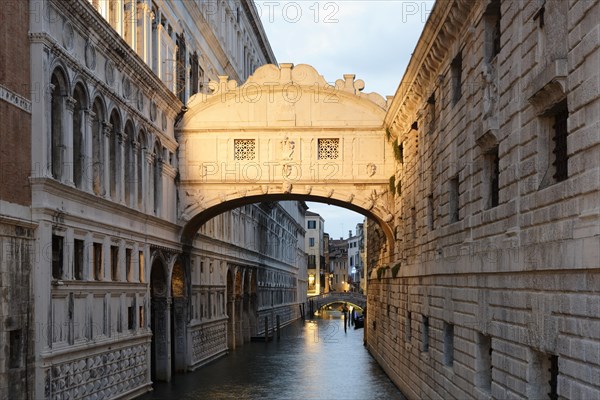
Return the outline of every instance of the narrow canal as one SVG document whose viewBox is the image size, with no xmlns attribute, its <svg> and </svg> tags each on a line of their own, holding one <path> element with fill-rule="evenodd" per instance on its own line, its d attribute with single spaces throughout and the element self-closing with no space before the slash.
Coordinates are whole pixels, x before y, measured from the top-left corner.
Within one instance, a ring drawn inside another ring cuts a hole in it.
<svg viewBox="0 0 600 400">
<path fill-rule="evenodd" d="M 389 379 L 363 346 L 363 330 L 350 327 L 344 333 L 344 325 L 339 312 L 333 312 L 318 319 L 304 322 L 299 321 L 283 329 L 280 340 L 267 343 L 248 343 L 224 357 L 192 373 L 176 375 L 171 383 L 155 383 L 154 391 L 140 399 L 182 400 L 193 399 L 279 399 L 283 400 L 300 399 L 330 400 L 405 399 L 401 393 Z"/>
</svg>

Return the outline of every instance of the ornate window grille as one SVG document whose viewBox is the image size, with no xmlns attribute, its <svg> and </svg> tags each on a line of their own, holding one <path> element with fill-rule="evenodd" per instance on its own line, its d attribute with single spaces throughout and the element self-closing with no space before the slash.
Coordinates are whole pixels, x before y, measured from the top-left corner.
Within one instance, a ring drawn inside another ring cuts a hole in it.
<svg viewBox="0 0 600 400">
<path fill-rule="evenodd" d="M 331 139 L 318 139 L 318 160 L 334 160 L 339 159 L 339 145 L 340 139 L 336 138 Z"/>
<path fill-rule="evenodd" d="M 255 139 L 234 139 L 234 159 L 237 160 L 243 161 L 256 160 L 256 143 Z"/>
</svg>

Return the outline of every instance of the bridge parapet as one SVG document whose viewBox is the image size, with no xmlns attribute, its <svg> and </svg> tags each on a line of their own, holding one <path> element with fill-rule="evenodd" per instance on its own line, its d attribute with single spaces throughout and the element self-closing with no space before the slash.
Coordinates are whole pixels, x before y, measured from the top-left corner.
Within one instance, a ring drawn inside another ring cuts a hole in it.
<svg viewBox="0 0 600 400">
<path fill-rule="evenodd" d="M 366 296 L 359 293 L 353 292 L 332 292 L 324 294 L 308 297 L 308 302 L 313 301 L 315 311 L 326 305 L 337 302 L 351 303 L 358 306 L 363 309 L 366 307 Z"/>
</svg>

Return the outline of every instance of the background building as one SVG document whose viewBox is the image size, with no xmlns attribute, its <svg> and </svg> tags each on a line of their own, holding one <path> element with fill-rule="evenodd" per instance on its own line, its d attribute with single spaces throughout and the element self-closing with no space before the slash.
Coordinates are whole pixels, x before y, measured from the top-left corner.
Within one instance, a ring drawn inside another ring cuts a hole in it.
<svg viewBox="0 0 600 400">
<path fill-rule="evenodd" d="M 324 246 L 323 242 L 324 232 L 324 219 L 318 214 L 310 211 L 306 211 L 306 223 L 305 248 L 308 259 L 308 265 L 307 269 L 308 279 L 308 296 L 321 294 L 325 288 L 326 283 L 325 274 L 328 269 L 324 264 Z"/>
<path fill-rule="evenodd" d="M 339 240 L 330 240 L 329 243 L 330 265 L 330 270 L 333 275 L 332 280 L 332 289 L 335 291 L 344 292 L 349 291 L 350 285 L 348 280 L 349 276 L 348 261 L 349 263 L 348 255 L 349 247 L 347 239 L 340 238 Z"/>
</svg>

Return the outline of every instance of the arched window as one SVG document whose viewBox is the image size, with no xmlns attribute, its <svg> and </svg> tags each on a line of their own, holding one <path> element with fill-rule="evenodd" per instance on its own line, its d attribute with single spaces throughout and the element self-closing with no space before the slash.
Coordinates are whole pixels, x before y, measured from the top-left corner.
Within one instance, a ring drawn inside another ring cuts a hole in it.
<svg viewBox="0 0 600 400">
<path fill-rule="evenodd" d="M 144 187 L 143 180 L 143 166 L 146 162 L 145 158 L 145 154 L 144 150 L 146 145 L 146 139 L 144 134 L 141 130 L 138 137 L 137 156 L 137 194 L 137 206 L 140 211 L 143 210 L 143 206 L 144 196 L 143 191 Z"/>
<path fill-rule="evenodd" d="M 87 100 L 85 90 L 80 82 L 75 87 L 73 94 L 75 101 L 73 112 L 73 177 L 76 188 L 83 188 L 83 181 L 86 177 L 85 164 L 85 152 L 84 147 L 86 142 L 84 138 L 85 134 L 85 118 L 84 113 L 87 108 Z"/>
<path fill-rule="evenodd" d="M 155 157 L 153 163 L 154 187 L 154 215 L 159 215 L 160 214 L 162 194 L 162 170 L 161 166 L 162 160 L 162 147 L 159 142 L 156 142 L 154 151 Z"/>
<path fill-rule="evenodd" d="M 55 70 L 51 78 L 50 123 L 50 153 L 49 160 L 52 177 L 56 179 L 61 179 L 63 174 L 63 165 L 65 146 L 63 132 L 63 124 L 64 102 L 66 95 L 66 80 L 64 74 L 59 70 Z"/>
<path fill-rule="evenodd" d="M 120 173 L 119 150 L 119 137 L 121 130 L 120 118 L 116 110 L 112 111 L 110 119 L 110 123 L 112 126 L 112 131 L 109 140 L 109 157 L 110 195 L 113 200 L 118 200 L 117 195 L 117 186 L 119 182 Z"/>
<path fill-rule="evenodd" d="M 127 121 L 125 128 L 125 136 L 126 134 L 124 152 L 125 150 L 124 159 L 125 164 L 124 167 L 124 201 L 127 206 L 132 206 L 132 192 L 135 188 L 135 180 L 136 178 L 133 153 L 134 149 L 134 141 L 135 141 L 133 125 L 131 121 Z"/>
<path fill-rule="evenodd" d="M 103 104 L 99 98 L 96 98 L 93 104 L 92 110 L 94 115 L 92 122 L 92 177 L 93 180 L 92 185 L 93 193 L 100 196 L 105 194 L 104 185 L 104 164 L 103 160 L 104 154 L 104 140 L 103 125 L 105 117 Z"/>
</svg>

